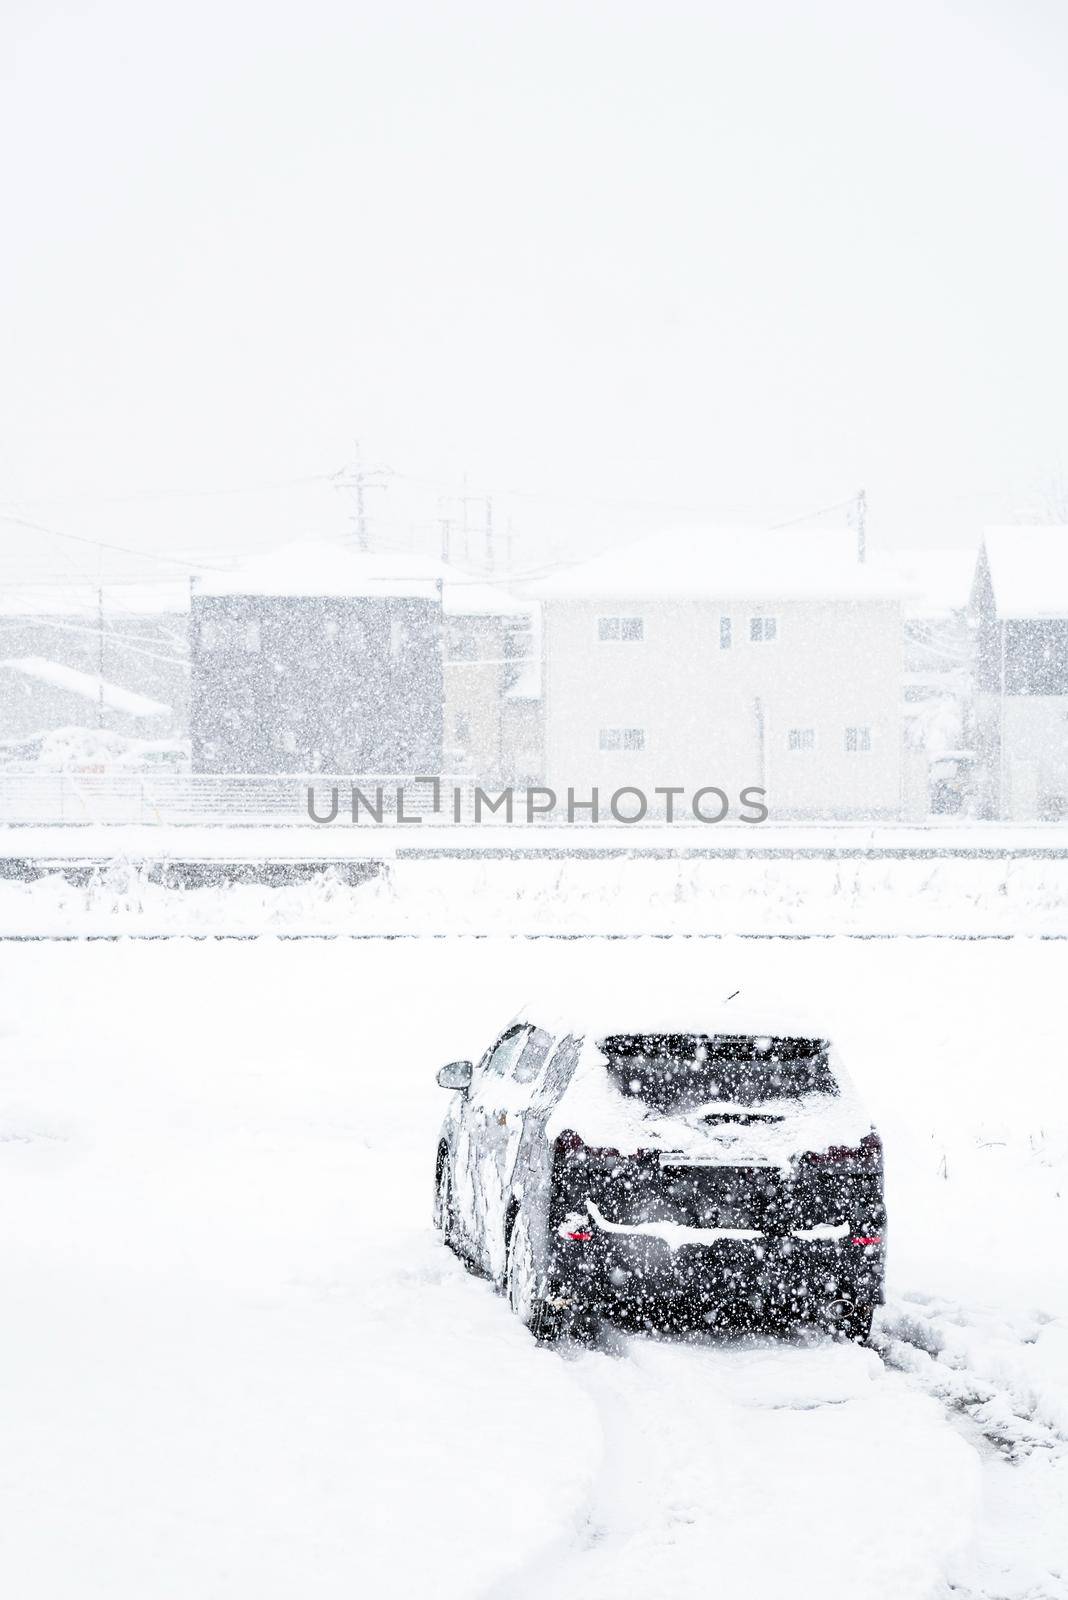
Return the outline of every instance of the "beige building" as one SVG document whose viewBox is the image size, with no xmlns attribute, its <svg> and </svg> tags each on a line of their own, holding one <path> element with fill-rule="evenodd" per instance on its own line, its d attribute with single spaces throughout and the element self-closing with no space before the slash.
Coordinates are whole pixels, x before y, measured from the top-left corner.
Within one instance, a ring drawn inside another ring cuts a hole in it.
<svg viewBox="0 0 1068 1600">
<path fill-rule="evenodd" d="M 447 568 L 442 590 L 444 621 L 444 769 L 448 774 L 468 776 L 484 784 L 503 784 L 516 781 L 524 755 L 525 729 L 508 695 L 530 677 L 533 647 L 532 605 L 515 599 L 495 585 L 468 578 Z"/>
<path fill-rule="evenodd" d="M 731 799 L 730 817 L 739 817 L 738 794 L 749 786 L 765 789 L 772 818 L 896 818 L 904 812 L 902 684 L 903 660 L 902 600 L 899 586 L 856 562 L 850 535 L 685 533 L 646 539 L 561 573 L 535 587 L 543 605 L 544 777 L 559 796 L 587 797 L 595 786 L 604 800 L 619 786 L 634 785 L 650 796 L 657 787 L 720 787 Z"/>
</svg>

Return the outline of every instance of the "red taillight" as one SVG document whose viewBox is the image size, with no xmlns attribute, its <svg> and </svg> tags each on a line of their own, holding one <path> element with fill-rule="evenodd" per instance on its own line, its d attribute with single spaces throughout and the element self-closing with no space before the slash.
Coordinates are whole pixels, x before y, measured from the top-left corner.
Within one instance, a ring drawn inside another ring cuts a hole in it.
<svg viewBox="0 0 1068 1600">
<path fill-rule="evenodd" d="M 878 1134 L 873 1132 L 861 1139 L 857 1147 L 830 1146 L 824 1151 L 807 1153 L 804 1159 L 808 1165 L 861 1168 L 874 1168 L 880 1165 L 883 1153 L 882 1144 Z"/>
<path fill-rule="evenodd" d="M 567 1130 L 558 1136 L 556 1143 L 558 1149 L 565 1158 L 574 1160 L 597 1159 L 620 1159 L 620 1153 L 618 1149 L 606 1147 L 592 1147 L 587 1145 L 574 1130 Z"/>
<path fill-rule="evenodd" d="M 578 1242 L 589 1242 L 593 1237 L 590 1231 L 579 1230 L 566 1233 L 566 1238 L 571 1241 Z"/>
<path fill-rule="evenodd" d="M 882 1236 L 855 1236 L 851 1238 L 852 1245 L 864 1247 L 879 1245 L 882 1243 Z"/>
</svg>

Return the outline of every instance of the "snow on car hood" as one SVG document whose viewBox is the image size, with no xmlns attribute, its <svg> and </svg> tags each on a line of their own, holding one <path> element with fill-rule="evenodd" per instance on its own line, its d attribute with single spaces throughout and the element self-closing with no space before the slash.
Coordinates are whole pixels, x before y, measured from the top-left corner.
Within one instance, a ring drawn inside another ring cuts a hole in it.
<svg viewBox="0 0 1068 1600">
<path fill-rule="evenodd" d="M 836 1095 L 814 1093 L 799 1099 L 782 1099 L 746 1106 L 717 1100 L 687 1111 L 662 1111 L 635 1097 L 624 1095 L 613 1082 L 604 1053 L 587 1039 L 573 1077 L 547 1121 L 546 1131 L 550 1140 L 571 1129 L 587 1144 L 631 1155 L 640 1149 L 685 1156 L 688 1164 L 744 1166 L 769 1164 L 786 1172 L 797 1155 L 835 1145 L 854 1146 L 871 1130 L 871 1124 L 832 1047 L 828 1060 L 840 1092 Z"/>
</svg>

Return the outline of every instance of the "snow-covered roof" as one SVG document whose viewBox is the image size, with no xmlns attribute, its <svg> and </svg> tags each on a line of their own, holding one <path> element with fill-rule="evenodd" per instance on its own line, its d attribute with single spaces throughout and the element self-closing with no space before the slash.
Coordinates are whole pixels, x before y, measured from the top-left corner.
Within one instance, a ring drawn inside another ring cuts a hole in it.
<svg viewBox="0 0 1068 1600">
<path fill-rule="evenodd" d="M 904 597 L 905 587 L 898 578 L 856 559 L 856 535 L 848 530 L 826 532 L 797 529 L 762 530 L 755 528 L 688 528 L 651 535 L 611 549 L 587 561 L 559 570 L 529 585 L 531 595 L 547 600 L 583 598 L 761 600 L 860 600 Z"/>
<path fill-rule="evenodd" d="M 1001 618 L 1068 618 L 1068 525 L 1038 526 L 1019 525 L 985 528 L 983 539 L 990 572 L 996 615 Z"/>
<path fill-rule="evenodd" d="M 916 619 L 941 617 L 967 608 L 977 555 L 973 546 L 956 548 L 873 549 L 868 552 L 868 564 L 876 571 L 899 583 L 906 592 L 905 615 Z"/>
<path fill-rule="evenodd" d="M 528 612 L 531 607 L 508 593 L 503 587 L 430 556 L 407 552 L 362 551 L 339 543 L 307 540 L 294 542 L 256 558 L 231 571 L 206 573 L 194 583 L 197 595 L 220 596 L 263 595 L 305 597 L 404 597 L 437 599 L 440 587 L 443 611 L 449 616 L 504 616 Z"/>
<path fill-rule="evenodd" d="M 0 668 L 22 677 L 47 684 L 95 703 L 101 699 L 100 680 L 95 676 L 42 657 L 31 656 L 0 660 Z M 165 704 L 105 681 L 103 685 L 102 699 L 106 708 L 133 717 L 158 717 L 171 715 L 171 708 Z"/>
<path fill-rule="evenodd" d="M 194 594 L 202 596 L 367 597 L 438 599 L 438 589 L 432 578 L 404 570 L 405 558 L 374 555 L 324 541 L 294 542 L 251 560 L 232 571 L 207 573 L 194 582 Z"/>
<path fill-rule="evenodd" d="M 443 609 L 446 615 L 455 616 L 501 617 L 529 615 L 533 609 L 531 603 L 520 599 L 503 588 L 484 580 L 471 579 L 451 568 L 445 567 L 443 585 Z"/>
</svg>

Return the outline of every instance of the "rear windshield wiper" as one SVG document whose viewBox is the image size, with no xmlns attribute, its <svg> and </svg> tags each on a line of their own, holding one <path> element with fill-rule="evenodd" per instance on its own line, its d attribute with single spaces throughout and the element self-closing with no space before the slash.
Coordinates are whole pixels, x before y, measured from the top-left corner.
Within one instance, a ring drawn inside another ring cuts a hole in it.
<svg viewBox="0 0 1068 1600">
<path fill-rule="evenodd" d="M 769 1113 L 725 1111 L 704 1114 L 701 1120 L 709 1124 L 735 1123 L 743 1125 L 749 1125 L 755 1123 L 771 1124 L 782 1122 L 784 1118 L 781 1114 Z"/>
</svg>

